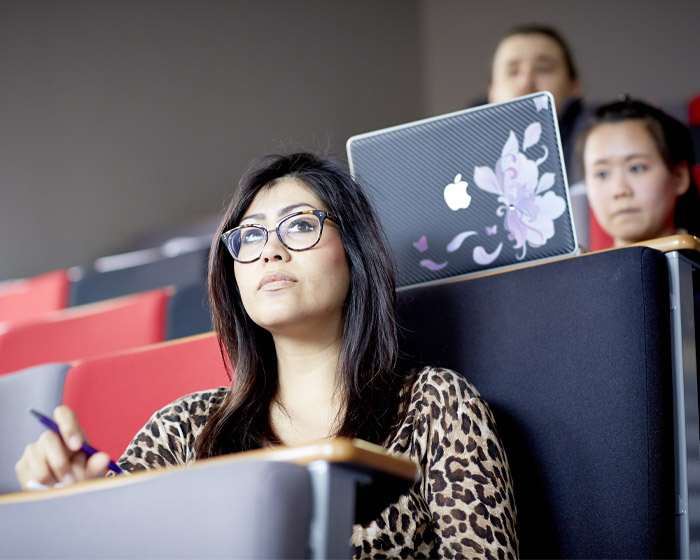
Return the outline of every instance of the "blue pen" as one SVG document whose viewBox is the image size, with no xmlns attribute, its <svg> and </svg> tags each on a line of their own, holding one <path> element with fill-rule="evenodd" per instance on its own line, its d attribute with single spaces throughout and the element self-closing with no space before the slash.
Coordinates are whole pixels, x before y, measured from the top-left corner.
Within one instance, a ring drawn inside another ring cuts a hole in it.
<svg viewBox="0 0 700 560">
<path fill-rule="evenodd" d="M 35 416 L 43 425 L 57 434 L 61 437 L 60 431 L 57 424 L 52 419 L 33 409 L 28 411 Z M 86 443 L 83 443 L 80 449 L 90 457 L 99 451 L 97 450 Z M 123 474 L 123 471 L 114 461 L 110 460 L 108 468 L 117 474 Z"/>
</svg>

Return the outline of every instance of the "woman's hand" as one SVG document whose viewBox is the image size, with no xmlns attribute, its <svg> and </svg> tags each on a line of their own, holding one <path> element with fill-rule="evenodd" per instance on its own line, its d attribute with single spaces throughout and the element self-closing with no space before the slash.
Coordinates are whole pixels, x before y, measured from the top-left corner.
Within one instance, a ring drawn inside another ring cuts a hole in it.
<svg viewBox="0 0 700 560">
<path fill-rule="evenodd" d="M 103 476 L 110 460 L 108 454 L 100 452 L 89 457 L 80 450 L 86 439 L 73 411 L 66 406 L 59 406 L 54 411 L 53 417 L 61 432 L 61 436 L 49 430 L 43 433 L 36 442 L 29 444 L 15 467 L 16 476 L 23 489 L 35 489 L 42 486 L 67 485 L 80 481 Z"/>
</svg>

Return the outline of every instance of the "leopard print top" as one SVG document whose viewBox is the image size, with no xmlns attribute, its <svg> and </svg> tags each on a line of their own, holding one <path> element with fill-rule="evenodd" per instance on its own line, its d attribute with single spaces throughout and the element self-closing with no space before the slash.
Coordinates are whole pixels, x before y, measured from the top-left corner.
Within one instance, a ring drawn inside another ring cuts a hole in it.
<svg viewBox="0 0 700 560">
<path fill-rule="evenodd" d="M 351 541 L 355 558 L 399 557 L 404 558 L 517 558 L 516 513 L 511 476 L 504 451 L 496 432 L 493 416 L 487 405 L 473 386 L 456 373 L 446 369 L 424 368 L 417 377 L 413 386 L 410 407 L 396 437 L 386 445 L 390 451 L 408 457 L 420 466 L 420 480 L 395 503 L 385 509 L 377 519 L 364 526 L 355 524 Z M 158 411 L 135 437 L 119 461 L 119 465 L 127 472 L 189 463 L 194 461 L 194 443 L 210 415 L 222 402 L 229 390 L 223 387 L 186 396 Z"/>
</svg>

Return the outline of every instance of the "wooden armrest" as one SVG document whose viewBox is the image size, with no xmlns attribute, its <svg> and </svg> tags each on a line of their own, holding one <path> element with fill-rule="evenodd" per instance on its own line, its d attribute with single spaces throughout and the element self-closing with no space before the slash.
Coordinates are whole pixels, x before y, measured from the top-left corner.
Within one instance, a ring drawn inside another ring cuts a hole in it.
<svg viewBox="0 0 700 560">
<path fill-rule="evenodd" d="M 664 252 L 668 252 L 680 250 L 691 250 L 700 252 L 700 239 L 690 234 L 686 234 L 682 235 L 676 235 L 648 240 L 630 245 L 631 246 L 644 246 L 656 249 Z"/>
<path fill-rule="evenodd" d="M 189 468 L 206 468 L 211 465 L 226 462 L 234 462 L 256 460 L 292 462 L 301 465 L 307 465 L 315 461 L 325 461 L 329 463 L 341 464 L 377 475 L 384 475 L 401 479 L 407 482 L 406 487 L 416 480 L 419 474 L 418 467 L 410 460 L 387 452 L 384 448 L 358 439 L 337 438 L 296 446 L 278 446 L 201 460 L 189 465 L 179 466 L 141 471 L 119 476 L 92 480 L 62 488 L 53 488 L 42 491 L 27 491 L 0 495 L 0 504 L 43 499 L 85 492 L 143 481 L 145 477 L 153 477 L 174 469 Z"/>
<path fill-rule="evenodd" d="M 417 466 L 411 461 L 403 457 L 391 454 L 380 446 L 357 439 L 341 438 L 335 438 L 297 446 L 282 446 L 250 451 L 229 456 L 210 459 L 210 461 L 237 460 L 249 460 L 253 459 L 292 462 L 302 465 L 307 465 L 315 461 L 325 461 L 331 463 L 348 465 L 377 473 L 390 475 L 413 482 L 417 479 L 419 472 Z"/>
</svg>

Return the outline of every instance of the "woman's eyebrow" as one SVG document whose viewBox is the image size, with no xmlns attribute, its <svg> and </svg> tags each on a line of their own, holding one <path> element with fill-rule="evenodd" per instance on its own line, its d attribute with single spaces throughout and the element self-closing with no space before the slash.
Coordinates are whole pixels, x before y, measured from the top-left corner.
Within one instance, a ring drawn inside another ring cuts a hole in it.
<svg viewBox="0 0 700 560">
<path fill-rule="evenodd" d="M 293 203 L 278 210 L 277 215 L 278 217 L 282 217 L 290 213 L 299 208 L 306 207 L 314 209 L 314 206 L 308 203 Z M 256 213 L 244 216 L 240 221 L 242 223 L 246 221 L 255 220 L 263 220 L 266 218 L 266 214 L 262 213 Z"/>
<path fill-rule="evenodd" d="M 643 153 L 639 152 L 636 152 L 631 154 L 627 154 L 620 158 L 611 157 L 603 156 L 593 161 L 590 165 L 605 165 L 610 164 L 611 160 L 613 161 L 617 159 L 626 162 L 635 159 L 643 159 L 649 157 L 648 154 Z"/>
<path fill-rule="evenodd" d="M 634 159 L 642 159 L 647 158 L 650 156 L 648 154 L 640 152 L 636 152 L 638 153 L 633 153 L 628 155 L 624 158 L 626 162 L 627 161 Z"/>
<path fill-rule="evenodd" d="M 295 203 L 290 205 L 289 205 L 278 210 L 278 217 L 282 217 L 294 211 L 299 208 L 306 207 L 314 209 L 314 206 L 308 203 Z"/>
</svg>

